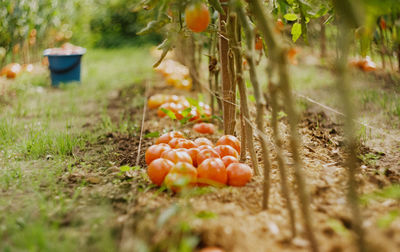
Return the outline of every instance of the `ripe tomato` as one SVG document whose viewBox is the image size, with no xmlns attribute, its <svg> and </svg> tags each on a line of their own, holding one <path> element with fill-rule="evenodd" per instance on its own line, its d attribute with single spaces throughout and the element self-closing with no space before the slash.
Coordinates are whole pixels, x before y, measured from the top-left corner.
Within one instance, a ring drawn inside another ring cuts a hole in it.
<svg viewBox="0 0 400 252">
<path fill-rule="evenodd" d="M 247 165 L 242 163 L 233 163 L 228 166 L 227 170 L 228 178 L 228 184 L 232 186 L 244 186 L 251 180 L 253 173 L 252 169 Z"/>
<path fill-rule="evenodd" d="M 255 40 L 255 50 L 260 51 L 263 49 L 263 44 L 262 40 L 260 36 L 257 36 Z"/>
<path fill-rule="evenodd" d="M 231 164 L 234 163 L 239 163 L 238 159 L 232 156 L 224 156 L 223 158 L 222 156 L 222 161 L 223 161 L 226 168 Z"/>
<path fill-rule="evenodd" d="M 170 189 L 175 192 L 179 192 L 183 188 L 187 186 L 193 186 L 196 184 L 197 176 L 197 169 L 190 164 L 185 162 L 179 162 L 173 166 L 170 170 L 169 174 L 166 176 L 165 181 L 166 186 Z"/>
<path fill-rule="evenodd" d="M 207 145 L 202 145 L 197 148 L 201 151 L 206 149 L 210 150 L 214 150 L 213 146 Z"/>
<path fill-rule="evenodd" d="M 173 173 L 170 172 L 165 178 L 164 181 L 164 185 L 171 190 L 176 193 L 180 192 L 183 188 L 188 187 L 193 187 L 195 182 L 197 178 L 190 175 L 189 174 Z"/>
<path fill-rule="evenodd" d="M 12 79 L 16 78 L 16 77 L 21 71 L 21 65 L 17 63 L 11 63 L 5 67 L 6 69 L 5 74 L 7 78 Z"/>
<path fill-rule="evenodd" d="M 167 97 L 165 95 L 161 94 L 157 94 L 152 96 L 148 99 L 148 105 L 149 109 L 154 109 L 159 107 L 167 101 Z"/>
<path fill-rule="evenodd" d="M 210 158 L 205 160 L 204 161 L 204 162 L 200 164 L 198 168 L 197 167 L 198 177 L 198 182 L 200 182 L 200 185 L 204 185 L 211 184 L 215 182 L 222 184 L 226 184 L 228 178 L 227 171 L 222 160 L 219 158 Z"/>
<path fill-rule="evenodd" d="M 161 186 L 164 180 L 165 176 L 169 173 L 170 169 L 174 166 L 174 163 L 169 160 L 163 158 L 159 158 L 151 162 L 149 166 L 148 165 L 147 173 L 151 181 L 155 184 L 159 186 Z"/>
<path fill-rule="evenodd" d="M 236 159 L 239 158 L 239 155 L 237 151 L 232 147 L 228 145 L 219 145 L 214 148 L 219 154 L 221 158 L 227 156 L 232 156 L 236 158 Z"/>
<path fill-rule="evenodd" d="M 180 138 L 184 139 L 185 138 L 183 134 L 181 132 L 177 131 L 171 131 L 173 132 L 169 132 L 162 135 L 156 140 L 156 144 L 163 143 L 164 143 L 168 144 L 171 139 L 176 138 Z"/>
<path fill-rule="evenodd" d="M 278 34 L 279 33 L 284 29 L 284 24 L 282 20 L 280 19 L 279 19 L 276 21 L 275 30 Z"/>
<path fill-rule="evenodd" d="M 195 167 L 192 164 L 184 162 L 178 162 L 171 168 L 170 173 L 174 173 L 187 174 L 194 178 L 194 181 L 197 176 L 197 171 Z"/>
<path fill-rule="evenodd" d="M 162 153 L 166 151 L 171 149 L 171 148 L 168 144 L 160 143 L 162 144 L 153 145 L 148 148 L 145 153 L 145 160 L 147 165 L 149 165 L 152 161 L 161 157 Z"/>
<path fill-rule="evenodd" d="M 215 131 L 215 126 L 213 124 L 209 123 L 198 123 L 193 126 L 193 130 L 199 133 L 204 134 L 213 134 Z"/>
<path fill-rule="evenodd" d="M 209 139 L 204 137 L 199 137 L 201 138 L 197 138 L 193 141 L 199 146 L 206 145 L 211 146 L 213 147 L 214 145 Z"/>
<path fill-rule="evenodd" d="M 186 140 L 187 139 L 179 138 L 174 138 L 170 140 L 168 144 L 170 147 L 174 149 L 176 148 L 178 147 L 176 147 L 179 142 L 182 141 Z"/>
<path fill-rule="evenodd" d="M 232 147 L 240 154 L 241 146 L 240 147 L 240 142 L 235 136 L 231 135 L 224 135 L 217 141 L 216 145 L 230 145 Z"/>
<path fill-rule="evenodd" d="M 182 162 L 186 162 L 192 164 L 193 164 L 192 160 L 189 154 L 186 152 L 179 150 L 171 149 L 173 150 L 169 150 L 162 153 L 161 157 L 169 160 L 173 162 L 174 163 Z"/>
<path fill-rule="evenodd" d="M 188 28 L 194 32 L 201 32 L 205 30 L 208 26 L 210 22 L 210 15 L 209 11 L 207 7 L 204 3 L 198 3 L 190 5 L 185 9 L 185 21 Z"/>
<path fill-rule="evenodd" d="M 220 155 L 213 149 L 204 149 L 199 152 L 197 156 L 197 164 L 200 165 L 205 160 L 211 158 L 220 158 Z"/>
<path fill-rule="evenodd" d="M 191 156 L 193 162 L 193 166 L 197 167 L 198 166 L 197 162 L 197 159 L 198 153 L 201 151 L 197 148 L 192 148 L 185 151 Z"/>
<path fill-rule="evenodd" d="M 199 146 L 194 142 L 190 140 L 184 139 L 180 141 L 176 144 L 175 148 L 182 148 L 187 149 L 196 148 Z"/>
</svg>

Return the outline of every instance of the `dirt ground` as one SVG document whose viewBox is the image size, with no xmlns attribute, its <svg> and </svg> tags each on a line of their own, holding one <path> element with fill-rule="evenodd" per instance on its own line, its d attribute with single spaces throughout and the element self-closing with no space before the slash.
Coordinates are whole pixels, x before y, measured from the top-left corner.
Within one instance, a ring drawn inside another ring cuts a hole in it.
<svg viewBox="0 0 400 252">
<path fill-rule="evenodd" d="M 285 202 L 281 194 L 275 150 L 272 141 L 268 141 L 272 161 L 270 206 L 268 210 L 262 210 L 262 177 L 255 177 L 246 187 L 204 188 L 198 189 L 185 195 L 175 195 L 151 185 L 145 174 L 144 152 L 155 140 L 150 138 L 143 138 L 139 155 L 140 124 L 138 130 L 132 133 L 111 132 L 100 137 L 96 143 L 87 147 L 85 153 L 77 152 L 87 164 L 87 156 L 94 156 L 93 160 L 88 159 L 93 168 L 86 176 L 91 185 L 86 193 L 90 195 L 99 195 L 112 201 L 116 218 L 109 222 L 114 228 L 120 251 L 143 251 L 147 248 L 156 251 L 171 251 L 179 245 L 198 243 L 198 248 L 209 246 L 217 246 L 229 251 L 308 251 L 308 242 L 305 237 L 292 174 L 290 175 L 291 197 L 295 205 L 297 236 L 290 240 L 290 232 Z M 302 114 L 299 126 L 303 145 L 301 152 L 304 164 L 304 171 L 312 201 L 311 207 L 314 229 L 321 251 L 337 252 L 342 251 L 354 251 L 352 240 L 352 220 L 346 204 L 346 172 L 341 125 L 329 115 L 315 108 L 310 108 Z M 377 151 L 374 146 L 360 145 L 360 155 L 377 157 L 371 162 L 359 159 L 358 190 L 362 196 L 400 181 L 400 155 L 398 151 L 399 143 L 388 141 L 386 146 L 381 144 Z M 388 227 L 382 228 L 377 225 L 378 220 L 388 213 L 399 209 L 400 202 L 393 199 L 371 199 L 362 208 L 368 246 L 372 251 L 400 251 L 400 218 L 395 219 Z M 146 92 L 147 97 L 155 93 L 191 94 L 170 89 L 157 81 L 146 90 L 146 83 L 135 84 L 128 88 L 115 93 L 110 99 L 107 111 L 114 123 L 119 123 L 122 118 L 140 122 L 143 112 L 141 106 L 131 107 L 131 101 Z M 161 133 L 175 129 L 182 130 L 190 139 L 200 136 L 191 130 L 191 124 L 182 126 L 168 118 L 157 118 L 156 111 L 146 111 L 144 123 L 144 134 L 157 131 Z M 80 182 L 80 174 L 66 174 L 63 178 L 73 186 Z M 283 139 L 287 139 L 288 133 L 286 119 L 282 118 L 279 123 Z M 285 141 L 285 152 L 290 173 L 292 173 L 292 161 Z M 122 172 L 119 168 L 124 165 L 141 167 Z M 255 141 L 260 167 L 262 163 L 259 143 Z M 211 137 L 214 142 L 223 133 L 219 132 Z M 271 136 L 271 131 L 267 124 L 267 134 Z M 81 165 L 78 161 L 76 167 Z"/>
</svg>

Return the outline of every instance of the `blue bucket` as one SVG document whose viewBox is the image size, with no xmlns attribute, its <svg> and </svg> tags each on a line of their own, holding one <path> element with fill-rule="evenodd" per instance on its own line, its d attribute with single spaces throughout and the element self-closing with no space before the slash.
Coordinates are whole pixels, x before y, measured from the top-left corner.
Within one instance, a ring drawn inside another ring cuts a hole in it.
<svg viewBox="0 0 400 252">
<path fill-rule="evenodd" d="M 48 57 L 49 64 L 49 68 L 51 75 L 51 82 L 53 86 L 57 86 L 61 83 L 76 82 L 80 82 L 81 78 L 81 59 L 86 50 L 83 50 L 81 53 L 77 54 L 59 55 L 51 54 L 51 50 L 45 50 L 43 55 Z"/>
</svg>

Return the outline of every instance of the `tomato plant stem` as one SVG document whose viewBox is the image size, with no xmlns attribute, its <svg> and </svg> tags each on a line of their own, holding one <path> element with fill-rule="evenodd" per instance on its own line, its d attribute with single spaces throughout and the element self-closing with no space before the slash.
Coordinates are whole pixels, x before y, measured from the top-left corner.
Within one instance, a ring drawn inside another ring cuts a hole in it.
<svg viewBox="0 0 400 252">
<path fill-rule="evenodd" d="M 271 19 L 263 4 L 260 0 L 249 1 L 249 4 L 251 11 L 254 15 L 256 23 L 266 42 L 270 53 L 270 57 L 278 69 L 279 79 L 279 88 L 283 95 L 285 102 L 285 106 L 288 117 L 290 132 L 290 144 L 294 165 L 294 174 L 297 184 L 301 211 L 304 219 L 305 229 L 307 237 L 310 243 L 310 249 L 315 252 L 319 250 L 316 238 L 315 238 L 313 230 L 309 207 L 310 203 L 309 195 L 306 188 L 306 184 L 303 172 L 302 162 L 299 151 L 300 147 L 299 133 L 298 133 L 297 128 L 298 116 L 294 108 L 294 104 L 290 86 L 290 80 L 288 75 L 287 66 L 286 50 L 280 46 L 280 44 L 271 24 Z"/>
<path fill-rule="evenodd" d="M 351 39 L 349 27 L 346 24 L 342 23 L 338 39 L 338 43 L 341 53 L 337 60 L 336 64 L 338 71 L 336 86 L 345 115 L 345 125 L 344 127 L 346 143 L 346 147 L 348 155 L 346 160 L 348 176 L 347 187 L 347 195 L 349 207 L 352 211 L 353 229 L 357 237 L 356 238 L 359 252 L 367 251 L 364 239 L 364 232 L 362 228 L 362 222 L 361 213 L 358 202 L 359 201 L 356 189 L 357 185 L 356 178 L 355 178 L 357 167 L 357 139 L 355 133 L 354 119 L 356 115 L 354 110 L 354 106 L 351 101 L 351 91 L 349 77 L 347 71 L 347 63 Z"/>
<path fill-rule="evenodd" d="M 223 7 L 225 14 L 220 14 L 219 23 L 219 33 L 220 31 L 219 40 L 219 50 L 221 70 L 222 90 L 222 98 L 224 130 L 225 134 L 233 135 L 235 127 L 235 106 L 230 103 L 235 103 L 236 94 L 235 92 L 235 85 L 232 84 L 232 75 L 229 74 L 233 74 L 231 67 L 234 65 L 229 62 L 229 41 L 225 36 L 227 33 L 227 24 L 228 6 L 224 5 Z"/>
<path fill-rule="evenodd" d="M 248 104 L 247 92 L 243 75 L 241 44 L 239 40 L 239 36 L 237 26 L 238 26 L 236 16 L 231 16 L 230 19 L 232 21 L 229 26 L 229 31 L 228 31 L 231 48 L 234 56 L 233 61 L 235 62 L 236 72 L 236 78 L 235 80 L 238 86 L 240 97 L 240 110 L 244 117 L 250 119 L 250 114 Z M 246 121 L 245 124 L 240 124 L 244 127 L 245 137 L 245 143 L 249 152 L 251 159 L 252 164 L 255 175 L 260 175 L 253 139 L 253 131 L 252 127 Z M 246 148 L 241 151 L 245 152 Z"/>
</svg>

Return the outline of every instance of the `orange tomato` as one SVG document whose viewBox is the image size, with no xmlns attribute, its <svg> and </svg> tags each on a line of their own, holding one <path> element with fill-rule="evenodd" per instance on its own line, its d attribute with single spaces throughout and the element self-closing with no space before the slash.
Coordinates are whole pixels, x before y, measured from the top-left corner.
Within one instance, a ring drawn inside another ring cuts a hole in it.
<svg viewBox="0 0 400 252">
<path fill-rule="evenodd" d="M 224 156 L 223 158 L 222 156 L 222 160 L 224 163 L 225 167 L 228 167 L 230 164 L 235 163 L 239 163 L 238 159 L 232 156 Z"/>
<path fill-rule="evenodd" d="M 157 115 L 160 117 L 165 117 L 166 115 L 166 113 L 161 110 L 164 109 L 172 111 L 175 114 L 178 110 L 177 104 L 175 103 L 165 103 L 161 105 L 157 111 Z"/>
<path fill-rule="evenodd" d="M 213 146 L 207 145 L 202 145 L 197 148 L 201 151 L 202 150 L 208 149 L 209 150 L 214 150 Z"/>
<path fill-rule="evenodd" d="M 262 40 L 260 36 L 257 36 L 255 40 L 255 50 L 260 51 L 263 49 L 263 44 Z"/>
<path fill-rule="evenodd" d="M 147 173 L 151 181 L 155 184 L 159 186 L 161 186 L 164 180 L 165 176 L 169 173 L 170 169 L 174 166 L 174 163 L 169 160 L 163 158 L 159 158 L 151 162 L 149 166 L 148 165 Z"/>
<path fill-rule="evenodd" d="M 209 139 L 204 137 L 199 137 L 201 138 L 197 138 L 193 141 L 199 146 L 206 145 L 211 146 L 213 147 L 214 145 Z"/>
<path fill-rule="evenodd" d="M 279 33 L 284 29 L 284 24 L 282 20 L 280 19 L 279 19 L 276 21 L 275 30 L 278 34 Z"/>
<path fill-rule="evenodd" d="M 12 63 L 7 65 L 2 69 L 1 73 L 3 73 L 0 75 L 6 75 L 7 78 L 12 79 L 16 78 L 17 75 L 21 72 L 22 68 L 20 64 L 16 63 Z"/>
<path fill-rule="evenodd" d="M 177 131 L 172 131 L 167 133 L 166 133 L 162 135 L 156 140 L 156 144 L 164 143 L 168 144 L 171 139 L 176 138 L 180 138 L 184 139 L 185 138 L 183 134 L 181 132 Z"/>
<path fill-rule="evenodd" d="M 209 123 L 198 123 L 193 126 L 193 130 L 199 133 L 204 134 L 213 134 L 215 131 L 215 126 L 213 124 Z"/>
<path fill-rule="evenodd" d="M 191 148 L 185 151 L 191 156 L 193 162 L 193 166 L 197 167 L 198 166 L 197 161 L 198 152 L 199 154 L 200 150 L 197 148 Z"/>
<path fill-rule="evenodd" d="M 236 158 L 236 159 L 239 158 L 238 152 L 232 147 L 229 145 L 219 145 L 214 148 L 219 154 L 221 158 L 227 156 L 232 156 Z"/>
<path fill-rule="evenodd" d="M 170 147 L 174 149 L 177 148 L 177 144 L 181 141 L 183 141 L 187 139 L 179 138 L 173 138 L 168 144 Z"/>
<path fill-rule="evenodd" d="M 230 145 L 232 147 L 240 154 L 241 149 L 240 142 L 235 136 L 231 135 L 225 135 L 220 138 L 219 139 L 216 144 L 217 146 L 220 145 Z"/>
<path fill-rule="evenodd" d="M 185 140 L 180 141 L 176 144 L 175 148 L 182 148 L 187 149 L 196 148 L 199 146 L 194 142 L 190 140 L 184 139 Z"/>
<path fill-rule="evenodd" d="M 178 162 L 171 168 L 170 173 L 174 173 L 187 174 L 194 178 L 198 177 L 197 176 L 197 171 L 195 167 L 192 164 L 184 162 Z"/>
<path fill-rule="evenodd" d="M 161 157 L 169 160 L 173 162 L 174 163 L 182 162 L 186 162 L 192 164 L 193 164 L 193 162 L 190 156 L 187 152 L 179 150 L 171 149 L 173 150 L 169 150 L 162 153 Z"/>
<path fill-rule="evenodd" d="M 167 98 L 165 95 L 161 94 L 157 94 L 152 96 L 148 99 L 148 105 L 149 109 L 154 109 L 159 107 L 166 102 Z"/>
<path fill-rule="evenodd" d="M 185 10 L 185 21 L 188 28 L 194 32 L 201 32 L 205 30 L 208 26 L 210 22 L 210 14 L 207 6 L 203 3 L 198 3 L 187 6 Z"/>
<path fill-rule="evenodd" d="M 214 182 L 216 182 L 220 184 L 226 184 L 228 179 L 227 171 L 222 160 L 219 158 L 210 158 L 205 160 L 201 163 L 197 169 L 198 175 L 198 181 L 200 185 L 204 185 L 211 184 Z"/>
<path fill-rule="evenodd" d="M 197 164 L 200 165 L 205 160 L 211 158 L 220 158 L 220 156 L 217 151 L 216 151 L 213 149 L 203 149 L 205 150 L 200 150 L 200 151 L 197 156 Z"/>
<path fill-rule="evenodd" d="M 242 163 L 233 163 L 228 166 L 227 170 L 228 178 L 228 184 L 232 186 L 244 186 L 251 180 L 253 173 L 252 169 L 247 165 Z"/>
<path fill-rule="evenodd" d="M 152 161 L 161 157 L 162 153 L 166 151 L 171 149 L 171 148 L 168 144 L 162 143 L 161 144 L 153 145 L 148 148 L 145 153 L 145 160 L 147 165 L 149 165 Z"/>
</svg>

